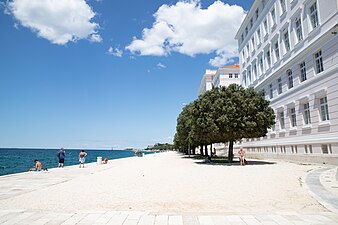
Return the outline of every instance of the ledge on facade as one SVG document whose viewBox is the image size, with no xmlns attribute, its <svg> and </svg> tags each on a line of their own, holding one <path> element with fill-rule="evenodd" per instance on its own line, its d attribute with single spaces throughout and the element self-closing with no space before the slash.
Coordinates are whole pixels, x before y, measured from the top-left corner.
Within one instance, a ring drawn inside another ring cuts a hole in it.
<svg viewBox="0 0 338 225">
<path fill-rule="evenodd" d="M 264 39 L 263 37 L 265 43 L 266 39 L 267 40 L 269 35 L 267 34 L 269 33 L 265 34 Z"/>
<path fill-rule="evenodd" d="M 291 9 L 293 9 L 297 3 L 299 1 L 297 0 L 291 0 Z"/>
<path fill-rule="evenodd" d="M 317 27 L 311 30 L 308 34 L 308 39 L 312 39 L 310 38 L 314 37 L 320 33 L 320 27 L 322 26 L 318 25 Z"/>
<path fill-rule="evenodd" d="M 272 34 L 275 30 L 277 26 L 276 23 L 272 26 L 271 31 Z"/>
<path fill-rule="evenodd" d="M 323 121 L 318 123 L 318 127 L 322 127 L 331 126 L 331 122 L 329 121 Z"/>
<path fill-rule="evenodd" d="M 306 125 L 302 126 L 302 130 L 305 130 L 312 129 L 312 125 L 310 124 L 308 125 Z"/>
<path fill-rule="evenodd" d="M 285 10 L 282 15 L 280 17 L 280 22 L 282 22 L 286 17 L 287 12 Z"/>
</svg>

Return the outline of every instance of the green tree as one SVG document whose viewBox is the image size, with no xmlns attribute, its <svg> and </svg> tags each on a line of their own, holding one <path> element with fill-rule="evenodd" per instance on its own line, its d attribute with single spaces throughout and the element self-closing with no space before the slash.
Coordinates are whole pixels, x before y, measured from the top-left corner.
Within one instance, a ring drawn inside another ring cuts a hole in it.
<svg viewBox="0 0 338 225">
<path fill-rule="evenodd" d="M 216 138 L 218 134 L 218 128 L 216 124 L 213 116 L 213 112 L 212 107 L 217 98 L 217 93 L 211 91 L 207 91 L 202 95 L 200 95 L 198 99 L 193 102 L 192 107 L 192 115 L 191 132 L 193 135 L 194 143 L 195 143 L 201 146 L 201 153 L 203 156 L 203 146 L 205 146 L 204 151 L 205 155 L 208 155 L 207 146 L 215 142 Z"/>
<path fill-rule="evenodd" d="M 177 119 L 176 132 L 174 138 L 174 144 L 175 148 L 186 153 L 188 153 L 190 145 L 192 142 L 191 124 L 192 122 L 192 102 L 184 107 Z"/>
<path fill-rule="evenodd" d="M 269 101 L 265 100 L 262 92 L 257 92 L 252 88 L 245 89 L 241 86 L 235 84 L 231 84 L 227 88 L 223 87 L 214 89 L 219 95 L 212 108 L 214 114 L 215 122 L 218 128 L 219 133 L 218 138 L 218 142 L 229 142 L 228 160 L 232 163 L 233 157 L 233 148 L 234 142 L 239 141 L 244 138 L 258 138 L 266 135 L 267 129 L 272 127 L 275 122 L 275 116 L 273 110 L 269 105 Z"/>
</svg>

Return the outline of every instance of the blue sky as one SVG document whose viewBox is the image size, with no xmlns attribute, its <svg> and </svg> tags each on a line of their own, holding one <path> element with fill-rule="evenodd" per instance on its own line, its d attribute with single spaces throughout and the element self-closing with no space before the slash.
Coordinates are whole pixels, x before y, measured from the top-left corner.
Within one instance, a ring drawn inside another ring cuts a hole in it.
<svg viewBox="0 0 338 225">
<path fill-rule="evenodd" d="M 184 103 L 192 102 L 197 96 L 197 90 L 205 69 L 214 69 L 220 66 L 236 62 L 236 44 L 233 40 L 236 30 L 253 1 L 191 1 L 187 2 L 131 0 L 118 1 L 102 0 L 61 0 L 57 1 L 45 0 L 12 0 L 1 2 L 0 11 L 0 147 L 78 148 L 121 149 L 128 147 L 141 148 L 159 142 L 171 142 L 175 131 L 177 117 Z"/>
</svg>

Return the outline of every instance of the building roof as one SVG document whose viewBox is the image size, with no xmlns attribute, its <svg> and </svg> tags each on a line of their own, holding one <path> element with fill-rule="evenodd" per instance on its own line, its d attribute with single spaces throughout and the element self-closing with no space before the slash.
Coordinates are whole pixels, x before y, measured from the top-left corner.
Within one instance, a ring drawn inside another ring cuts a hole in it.
<svg viewBox="0 0 338 225">
<path fill-rule="evenodd" d="M 235 68 L 233 69 L 237 68 L 240 68 L 239 64 L 235 64 L 235 65 L 224 66 L 220 68 L 230 68 L 228 69 Z"/>
</svg>

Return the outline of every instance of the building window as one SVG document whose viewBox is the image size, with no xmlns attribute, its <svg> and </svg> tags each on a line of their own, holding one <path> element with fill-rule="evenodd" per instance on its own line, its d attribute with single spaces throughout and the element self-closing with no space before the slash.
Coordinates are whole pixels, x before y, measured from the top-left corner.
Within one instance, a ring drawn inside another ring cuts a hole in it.
<svg viewBox="0 0 338 225">
<path fill-rule="evenodd" d="M 290 69 L 288 70 L 287 71 L 288 83 L 288 87 L 290 90 L 293 86 L 293 77 L 292 70 Z"/>
<path fill-rule="evenodd" d="M 267 19 L 265 19 L 263 23 L 264 28 L 265 32 L 265 35 L 269 34 L 268 33 L 268 28 Z"/>
<path fill-rule="evenodd" d="M 323 63 L 322 54 L 321 50 L 320 49 L 317 53 L 316 52 L 314 56 L 315 58 L 316 68 L 316 72 L 317 74 L 323 71 L 324 71 Z"/>
<path fill-rule="evenodd" d="M 251 18 L 250 21 L 250 28 L 254 27 L 253 26 L 253 18 Z"/>
<path fill-rule="evenodd" d="M 277 79 L 278 86 L 278 90 L 277 88 L 278 91 L 278 94 L 281 94 L 282 92 L 282 78 L 281 77 Z"/>
<path fill-rule="evenodd" d="M 256 79 L 257 77 L 257 69 L 256 62 L 253 66 L 253 72 Z"/>
<path fill-rule="evenodd" d="M 319 24 L 318 17 L 317 7 L 317 3 L 315 1 L 310 7 L 310 22 L 311 20 L 312 29 L 316 28 Z"/>
<path fill-rule="evenodd" d="M 242 75 L 243 82 L 244 86 L 247 86 L 247 81 L 245 73 L 245 71 Z"/>
<path fill-rule="evenodd" d="M 273 97 L 273 85 L 272 82 L 269 86 L 269 96 L 271 100 Z"/>
<path fill-rule="evenodd" d="M 311 124 L 310 110 L 309 103 L 306 103 L 303 105 L 304 109 L 304 124 L 309 125 L 307 124 Z"/>
<path fill-rule="evenodd" d="M 278 39 L 274 44 L 274 49 L 276 60 L 277 61 L 278 61 L 280 57 L 279 52 L 279 48 Z"/>
<path fill-rule="evenodd" d="M 258 44 L 261 43 L 261 33 L 260 28 L 258 28 L 257 33 L 257 40 Z"/>
<path fill-rule="evenodd" d="M 231 73 L 229 73 L 229 78 L 233 78 L 233 74 Z"/>
<path fill-rule="evenodd" d="M 248 79 L 248 83 L 251 84 L 252 79 L 251 75 L 251 71 L 249 68 L 247 72 Z"/>
<path fill-rule="evenodd" d="M 308 153 L 312 154 L 312 145 L 305 145 L 305 153 L 308 154 Z"/>
<path fill-rule="evenodd" d="M 325 154 L 332 154 L 332 149 L 330 143 L 329 145 L 327 144 L 323 144 L 321 145 L 322 153 Z"/>
<path fill-rule="evenodd" d="M 271 60 L 270 51 L 269 49 L 266 53 L 266 57 L 267 63 L 270 68 L 271 65 Z"/>
<path fill-rule="evenodd" d="M 276 17 L 275 8 L 273 8 L 270 13 L 271 13 L 272 24 L 272 28 L 275 24 L 276 26 Z"/>
<path fill-rule="evenodd" d="M 244 40 L 244 34 L 241 34 L 241 42 L 245 41 Z"/>
<path fill-rule="evenodd" d="M 252 48 L 255 49 L 255 42 L 254 35 L 251 40 L 252 44 Z"/>
<path fill-rule="evenodd" d="M 291 124 L 291 127 L 296 127 L 297 125 L 296 116 L 296 112 L 295 108 L 291 108 L 290 111 L 290 115 L 291 117 L 290 118 L 291 122 L 290 120 Z"/>
<path fill-rule="evenodd" d="M 329 113 L 328 106 L 327 97 L 322 97 L 324 98 L 320 98 L 320 105 L 321 119 L 322 121 L 326 121 L 329 120 Z"/>
<path fill-rule="evenodd" d="M 246 27 L 245 30 L 245 34 L 248 35 L 248 27 Z"/>
<path fill-rule="evenodd" d="M 247 49 L 247 57 L 251 56 L 250 55 L 250 48 L 248 43 L 246 47 Z"/>
<path fill-rule="evenodd" d="M 279 114 L 280 118 L 280 127 L 281 129 L 285 129 L 285 123 L 284 116 L 284 112 L 280 112 Z"/>
<path fill-rule="evenodd" d="M 264 67 L 263 66 L 263 61 L 262 57 L 260 57 L 259 62 L 261 74 L 263 74 Z"/>
<path fill-rule="evenodd" d="M 288 52 L 290 49 L 290 47 L 289 34 L 287 30 L 284 32 L 284 43 L 286 52 Z"/>
<path fill-rule="evenodd" d="M 299 64 L 300 69 L 300 73 L 301 77 L 300 76 L 301 80 L 300 78 L 301 82 L 302 82 L 306 80 L 307 80 L 306 68 L 305 61 L 303 61 L 303 62 Z"/>
<path fill-rule="evenodd" d="M 296 34 L 298 42 L 302 40 L 303 40 L 302 25 L 300 17 L 299 17 L 295 19 L 295 24 Z"/>
<path fill-rule="evenodd" d="M 286 5 L 285 0 L 280 0 L 281 11 L 283 15 L 286 11 Z"/>
<path fill-rule="evenodd" d="M 238 78 L 238 73 L 235 73 L 235 78 Z"/>
<path fill-rule="evenodd" d="M 255 12 L 256 17 L 256 21 L 258 19 L 259 15 L 259 9 L 257 8 Z"/>
</svg>

